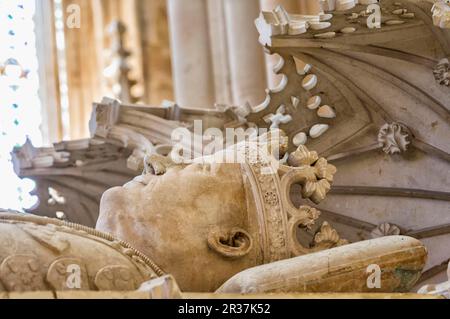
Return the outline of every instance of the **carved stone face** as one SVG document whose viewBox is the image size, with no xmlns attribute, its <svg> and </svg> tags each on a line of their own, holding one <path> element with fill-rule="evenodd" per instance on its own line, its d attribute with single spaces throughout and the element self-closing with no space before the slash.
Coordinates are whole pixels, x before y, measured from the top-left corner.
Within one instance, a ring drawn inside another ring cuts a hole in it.
<svg viewBox="0 0 450 319">
<path fill-rule="evenodd" d="M 324 199 L 330 187 L 336 168 L 302 145 L 288 157 L 289 166 L 280 167 L 273 154 L 273 147 L 283 143 L 273 135 L 268 143 L 239 144 L 225 152 L 229 155 L 241 154 L 246 160 L 241 164 L 215 162 L 214 157 L 203 157 L 188 165 L 176 165 L 174 159 L 178 157 L 172 153 L 170 159 L 157 155 L 151 155 L 145 159 L 145 174 L 122 187 L 113 188 L 104 193 L 101 202 L 97 229 L 110 233 L 128 242 L 148 256 L 164 271 L 173 275 L 183 291 L 214 291 L 235 274 L 255 266 L 332 247 L 343 243 L 335 231 L 333 236 L 325 236 L 326 224 L 308 249 L 297 242 L 297 231 L 299 227 L 309 228 L 318 217 L 317 210 L 307 206 L 295 207 L 290 200 L 290 189 L 294 183 L 302 186 L 302 196 L 316 203 Z M 226 153 L 218 153 L 219 158 Z"/>
<path fill-rule="evenodd" d="M 229 278 L 238 272 L 261 263 L 261 255 L 259 247 L 256 222 L 251 212 L 255 209 L 250 204 L 248 186 L 239 164 L 192 164 L 187 166 L 173 166 L 162 176 L 147 174 L 139 177 L 122 187 L 116 187 L 105 192 L 101 201 L 100 212 L 97 229 L 111 233 L 128 242 L 151 258 L 167 273 L 173 274 L 183 291 L 213 291 Z"/>
</svg>

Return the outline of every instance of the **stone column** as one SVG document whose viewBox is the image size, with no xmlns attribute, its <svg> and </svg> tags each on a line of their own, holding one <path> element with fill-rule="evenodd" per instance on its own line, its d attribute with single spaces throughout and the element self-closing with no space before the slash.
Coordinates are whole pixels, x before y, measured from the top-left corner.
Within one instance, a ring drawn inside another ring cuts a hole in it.
<svg viewBox="0 0 450 319">
<path fill-rule="evenodd" d="M 213 57 L 214 81 L 216 102 L 219 104 L 223 104 L 228 105 L 233 104 L 233 99 L 230 76 L 229 53 L 227 39 L 227 29 L 225 17 L 224 2 L 223 0 L 208 0 L 209 25 L 209 29 L 211 45 L 211 53 Z"/>
<path fill-rule="evenodd" d="M 207 0 L 168 0 L 168 5 L 169 25 L 171 42 L 172 64 L 175 97 L 175 101 L 182 106 L 186 106 L 204 108 L 210 108 L 214 106 L 215 99 L 214 92 L 214 83 L 212 63 L 210 49 L 208 19 Z"/>
<path fill-rule="evenodd" d="M 258 33 L 254 24 L 254 20 L 259 16 L 260 12 L 259 0 L 224 0 L 225 19 L 227 28 L 227 33 L 230 69 L 230 77 L 232 85 L 233 101 L 235 105 L 244 105 L 247 101 L 252 105 L 258 104 L 265 98 L 266 79 L 265 64 L 263 50 L 258 41 Z"/>
<path fill-rule="evenodd" d="M 322 6 L 320 2 L 320 0 L 298 0 L 299 4 L 299 11 L 301 14 L 310 15 L 317 15 L 322 12 Z"/>
<path fill-rule="evenodd" d="M 132 24 L 134 30 L 139 36 L 138 40 L 142 48 L 140 55 L 134 58 L 141 58 L 142 64 L 141 70 L 143 79 L 145 98 L 146 103 L 153 105 L 158 105 L 164 100 L 175 100 L 173 89 L 172 64 L 171 62 L 172 56 L 170 45 L 170 40 L 168 20 L 167 4 L 166 0 L 134 0 L 138 18 L 136 24 Z M 129 5 L 130 0 L 122 0 L 124 5 Z"/>
<path fill-rule="evenodd" d="M 96 16 L 97 12 L 94 12 L 92 0 L 63 0 L 62 5 L 65 22 L 72 11 L 67 11 L 68 6 L 75 5 L 79 5 L 81 14 L 80 29 L 76 28 L 70 28 L 68 24 L 65 25 L 65 56 L 67 63 L 66 69 L 67 75 L 69 112 L 70 116 L 70 139 L 77 139 L 89 137 L 89 130 L 88 123 L 91 116 L 93 101 L 100 101 L 103 95 L 101 84 L 103 71 L 97 44 L 98 40 L 94 29 Z"/>
</svg>

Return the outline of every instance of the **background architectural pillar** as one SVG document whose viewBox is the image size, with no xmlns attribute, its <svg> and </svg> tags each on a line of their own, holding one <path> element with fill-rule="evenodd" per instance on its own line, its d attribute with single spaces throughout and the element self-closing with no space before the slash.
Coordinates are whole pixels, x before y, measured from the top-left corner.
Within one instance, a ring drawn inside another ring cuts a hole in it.
<svg viewBox="0 0 450 319">
<path fill-rule="evenodd" d="M 237 105 L 242 105 L 248 102 L 253 106 L 259 103 L 265 98 L 265 90 L 267 86 L 266 80 L 265 63 L 263 49 L 258 41 L 259 36 L 253 21 L 259 16 L 260 12 L 259 0 L 224 0 L 225 20 L 226 20 L 229 56 L 230 64 L 230 76 L 232 85 L 233 97 L 233 103 Z"/>
<path fill-rule="evenodd" d="M 233 104 L 233 98 L 230 75 L 230 66 L 228 45 L 226 19 L 223 0 L 208 0 L 209 31 L 210 35 L 212 59 L 213 63 L 216 101 L 215 102 L 219 104 L 229 105 Z"/>
<path fill-rule="evenodd" d="M 135 31 L 140 33 L 139 38 L 141 50 L 140 55 L 142 64 L 144 101 L 148 104 L 153 105 L 158 105 L 164 100 L 174 100 L 173 90 L 170 41 L 167 11 L 167 4 L 166 0 L 135 0 L 138 19 L 136 26 Z M 128 0 L 122 0 L 127 4 L 132 1 Z M 130 41 L 129 49 L 132 49 L 132 41 Z M 129 25 L 132 25 L 130 20 Z"/>
<path fill-rule="evenodd" d="M 54 2 L 51 0 L 35 0 L 36 10 L 35 18 L 36 33 L 38 36 L 36 43 L 36 47 L 39 69 L 39 80 L 40 84 L 39 91 L 41 102 L 42 123 L 41 128 L 44 144 L 49 145 L 62 139 L 63 137 L 63 130 L 61 116 L 61 101 L 59 83 L 59 72 L 57 60 L 56 32 L 55 28 L 54 11 Z M 44 36 L 48 37 L 44 40 Z"/>
<path fill-rule="evenodd" d="M 169 30 L 170 28 L 172 60 L 172 64 L 175 99 L 178 104 L 182 106 L 209 108 L 213 107 L 215 101 L 213 72 L 210 48 L 207 0 L 168 0 Z"/>
<path fill-rule="evenodd" d="M 102 64 L 99 60 L 99 54 L 95 54 L 98 40 L 94 28 L 94 23 L 96 13 L 93 9 L 91 0 L 63 0 L 62 5 L 64 16 L 64 22 L 72 12 L 67 10 L 68 6 L 75 5 L 79 5 L 81 14 L 80 28 L 70 28 L 68 24 L 65 24 L 65 54 L 68 90 L 68 94 L 70 118 L 70 128 L 69 133 L 71 139 L 85 138 L 89 136 L 89 131 L 88 124 L 91 114 L 93 101 L 97 101 L 101 100 L 103 93 L 101 88 L 98 84 L 102 82 Z"/>
<path fill-rule="evenodd" d="M 320 0 L 298 0 L 299 4 L 299 11 L 301 14 L 310 15 L 316 15 L 322 12 L 322 6 Z"/>
</svg>

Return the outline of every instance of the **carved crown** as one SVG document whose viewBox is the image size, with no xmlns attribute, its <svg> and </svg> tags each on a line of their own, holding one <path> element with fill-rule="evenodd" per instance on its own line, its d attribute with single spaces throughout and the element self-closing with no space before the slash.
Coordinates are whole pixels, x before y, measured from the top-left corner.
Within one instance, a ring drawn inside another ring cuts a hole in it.
<svg viewBox="0 0 450 319">
<path fill-rule="evenodd" d="M 324 222 L 308 247 L 301 244 L 298 238 L 298 230 L 311 230 L 321 213 L 315 208 L 306 205 L 296 206 L 291 199 L 291 195 L 294 185 L 299 185 L 302 198 L 317 204 L 324 200 L 331 187 L 336 169 L 333 165 L 329 164 L 326 159 L 320 158 L 316 152 L 310 151 L 303 145 L 299 146 L 296 151 L 287 156 L 287 163 L 283 164 L 276 160 L 270 152 L 266 153 L 264 151 L 268 144 L 262 143 L 263 151 L 256 152 L 261 148 L 245 147 L 247 163 L 242 165 L 245 174 L 249 179 L 252 186 L 253 197 L 257 202 L 256 207 L 262 242 L 265 262 L 269 262 L 309 253 L 338 246 L 346 243 L 328 223 Z"/>
</svg>

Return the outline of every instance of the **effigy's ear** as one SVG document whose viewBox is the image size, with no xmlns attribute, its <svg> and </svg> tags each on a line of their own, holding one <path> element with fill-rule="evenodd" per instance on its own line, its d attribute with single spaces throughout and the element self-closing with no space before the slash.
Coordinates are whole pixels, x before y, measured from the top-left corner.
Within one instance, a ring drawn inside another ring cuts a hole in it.
<svg viewBox="0 0 450 319">
<path fill-rule="evenodd" d="M 240 228 L 224 229 L 218 228 L 220 227 L 215 227 L 209 232 L 207 240 L 209 248 L 221 255 L 228 258 L 239 258 L 247 255 L 250 251 L 253 245 L 253 241 L 250 235 L 244 230 Z"/>
</svg>

